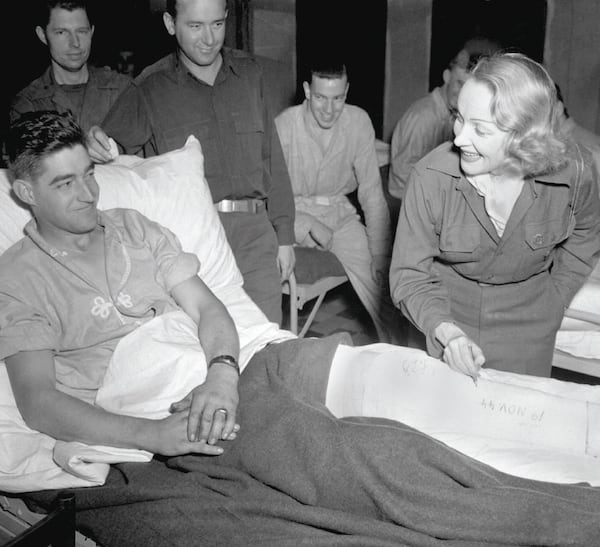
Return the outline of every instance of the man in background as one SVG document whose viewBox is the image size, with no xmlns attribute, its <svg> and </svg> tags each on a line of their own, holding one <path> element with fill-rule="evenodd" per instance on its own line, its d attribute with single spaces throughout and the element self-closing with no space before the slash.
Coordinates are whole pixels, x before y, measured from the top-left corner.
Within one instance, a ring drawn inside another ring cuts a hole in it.
<svg viewBox="0 0 600 547">
<path fill-rule="evenodd" d="M 244 52 L 223 47 L 227 12 L 225 0 L 168 0 L 164 20 L 167 31 L 176 38 L 177 50 L 145 69 L 119 98 L 101 125 L 90 130 L 90 153 L 95 162 L 112 160 L 109 137 L 113 138 L 126 153 L 135 153 L 149 145 L 157 155 L 183 146 L 189 135 L 195 135 L 201 143 L 205 162 L 205 175 L 231 247 L 244 279 L 244 289 L 270 320 L 277 323 L 281 321 L 281 281 L 288 278 L 294 266 L 293 236 L 294 206 L 289 178 L 270 110 L 266 103 L 263 72 L 255 58 Z"/>
<path fill-rule="evenodd" d="M 398 122 L 393 132 L 390 150 L 391 163 L 388 186 L 389 192 L 394 198 L 402 199 L 411 169 L 422 157 L 442 143 L 453 138 L 454 113 L 459 92 L 467 77 L 468 72 L 482 55 L 489 55 L 499 48 L 496 43 L 483 39 L 473 39 L 466 42 L 464 46 L 451 61 L 443 73 L 443 85 L 432 90 L 429 94 L 410 105 Z"/>
<path fill-rule="evenodd" d="M 329 250 L 338 258 L 356 292 L 372 319 L 381 341 L 388 342 L 392 340 L 390 332 L 395 314 L 388 295 L 387 272 L 389 265 L 391 231 L 389 213 L 384 197 L 375 146 L 375 134 L 371 120 L 363 109 L 345 103 L 349 86 L 345 65 L 335 60 L 326 60 L 312 65 L 310 81 L 303 82 L 305 101 L 282 112 L 275 120 L 291 180 L 296 210 L 295 237 L 299 245 Z M 356 209 L 346 196 L 358 189 L 359 202 L 365 217 L 365 224 L 361 220 Z"/>
<path fill-rule="evenodd" d="M 87 0 L 43 0 L 40 4 L 35 31 L 40 41 L 47 46 L 50 57 L 50 65 L 43 75 L 33 81 L 15 96 L 10 109 L 10 121 L 12 125 L 24 112 L 55 110 L 60 113 L 69 112 L 77 123 L 86 131 L 102 121 L 116 99 L 129 83 L 130 78 L 108 68 L 97 68 L 88 64 L 94 31 Z"/>
</svg>

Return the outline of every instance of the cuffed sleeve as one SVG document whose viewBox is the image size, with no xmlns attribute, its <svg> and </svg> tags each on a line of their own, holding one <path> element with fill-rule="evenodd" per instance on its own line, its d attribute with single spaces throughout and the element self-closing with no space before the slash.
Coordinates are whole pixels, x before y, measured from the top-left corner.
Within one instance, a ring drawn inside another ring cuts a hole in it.
<svg viewBox="0 0 600 547">
<path fill-rule="evenodd" d="M 557 289 L 563 300 L 565 308 L 569 305 L 573 297 L 583 284 L 595 266 L 600 255 L 600 199 L 598 195 L 598 185 L 593 175 L 592 167 L 586 163 L 581 176 L 580 186 L 574 206 L 574 219 L 575 225 L 572 233 L 563 243 L 556 248 L 552 268 L 550 273 Z"/>
<path fill-rule="evenodd" d="M 411 175 L 404 201 L 401 208 L 390 269 L 390 284 L 392 300 L 415 326 L 425 333 L 431 343 L 435 341 L 434 330 L 441 322 L 453 322 L 448 294 L 434 268 L 434 260 L 440 255 L 439 246 L 439 221 L 441 214 L 443 195 L 433 195 L 426 191 L 431 188 L 422 184 L 422 178 L 428 174 L 423 172 L 425 168 L 417 167 Z"/>
<path fill-rule="evenodd" d="M 389 211 L 383 193 L 381 178 L 375 147 L 375 132 L 366 112 L 360 122 L 358 133 L 361 137 L 357 148 L 357 152 L 353 164 L 356 178 L 358 182 L 358 199 L 364 214 L 369 248 L 372 256 L 390 255 L 390 245 L 391 231 Z"/>
<path fill-rule="evenodd" d="M 292 189 L 289 175 L 278 134 L 273 120 L 265 107 L 266 125 L 269 129 L 270 152 L 268 170 L 270 181 L 267 202 L 269 219 L 276 233 L 279 245 L 292 245 L 294 241 L 294 223 L 295 209 Z"/>
</svg>

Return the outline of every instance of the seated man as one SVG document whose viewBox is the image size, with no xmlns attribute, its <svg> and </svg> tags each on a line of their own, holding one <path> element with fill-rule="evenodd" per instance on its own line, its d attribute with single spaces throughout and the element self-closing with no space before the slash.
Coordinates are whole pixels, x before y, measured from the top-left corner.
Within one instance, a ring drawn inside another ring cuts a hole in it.
<svg viewBox="0 0 600 547">
<path fill-rule="evenodd" d="M 218 454 L 223 450 L 215 445 L 217 438 L 230 438 L 234 432 L 238 393 L 238 336 L 228 312 L 197 275 L 199 265 L 196 256 L 183 253 L 174 235 L 133 210 L 116 209 L 103 212 L 97 211 L 98 187 L 94 177 L 94 165 L 87 154 L 85 136 L 68 115 L 43 112 L 24 115 L 14 126 L 11 153 L 15 195 L 31 208 L 34 218 L 26 228 L 26 236 L 0 257 L 0 358 L 6 358 L 7 369 L 20 412 L 29 426 L 58 439 L 142 449 L 161 454 L 203 453 Z M 210 364 L 205 383 L 190 392 L 187 408 L 159 422 L 112 415 L 91 405 L 117 342 L 139 325 L 179 305 L 198 324 L 198 336 Z"/>
<path fill-rule="evenodd" d="M 583 146 L 590 151 L 595 169 L 600 174 L 600 136 L 588 130 L 576 122 L 570 115 L 564 101 L 560 87 L 556 85 L 557 94 L 563 109 L 561 118 L 562 130 L 567 134 L 571 136 L 576 143 Z M 600 177 L 597 182 L 600 184 Z"/>
<path fill-rule="evenodd" d="M 304 103 L 286 109 L 275 120 L 291 180 L 296 209 L 295 238 L 299 245 L 330 250 L 341 262 L 355 291 L 371 317 L 381 341 L 391 342 L 390 327 L 394 315 L 387 289 L 387 271 L 389 264 L 391 230 L 388 210 L 383 193 L 375 146 L 375 133 L 367 113 L 359 107 L 345 104 L 349 85 L 345 65 L 335 62 L 330 64 L 326 62 L 311 68 L 311 80 L 303 83 L 305 98 Z M 359 201 L 365 216 L 364 225 L 347 195 L 357 189 Z"/>
<path fill-rule="evenodd" d="M 468 72 L 482 55 L 491 54 L 499 47 L 489 40 L 473 39 L 467 42 L 451 61 L 443 73 L 443 85 L 434 89 L 426 96 L 411 104 L 398 122 L 393 132 L 390 150 L 391 165 L 388 186 L 389 194 L 398 199 L 402 199 L 411 169 L 424 156 L 439 145 L 453 138 L 454 113 L 459 92 L 466 79 Z"/>
<path fill-rule="evenodd" d="M 36 33 L 40 41 L 48 47 L 51 64 L 44 74 L 32 82 L 17 94 L 12 103 L 10 110 L 10 120 L 12 124 L 22 113 L 44 110 L 55 110 L 59 112 L 70 112 L 78 124 L 86 131 L 103 120 L 112 105 L 131 79 L 108 68 L 96 68 L 88 64 L 94 30 L 87 0 L 41 0 L 37 20 Z"/>
<path fill-rule="evenodd" d="M 182 251 L 172 233 L 132 210 L 96 211 L 98 189 L 81 130 L 65 117 L 49 112 L 21 119 L 11 134 L 11 161 L 15 192 L 35 213 L 26 236 L 0 258 L 0 357 L 5 357 L 16 402 L 30 426 L 60 439 L 147 449 L 162 454 L 184 456 L 115 466 L 102 487 L 77 489 L 78 525 L 102 545 L 214 545 L 216 537 L 222 545 L 270 544 L 369 545 L 432 545 L 445 540 L 459 544 L 548 545 L 593 544 L 600 532 L 600 491 L 580 486 L 554 485 L 511 477 L 479 463 L 398 422 L 360 418 L 336 419 L 324 406 L 335 344 L 325 339 L 293 340 L 270 345 L 256 353 L 239 380 L 240 429 L 236 428 L 238 339 L 226 310 L 196 275 L 198 260 Z M 113 415 L 90 404 L 116 343 L 142 331 L 149 319 L 179 306 L 198 324 L 198 337 L 209 362 L 207 378 L 163 421 Z M 215 443 L 236 437 L 225 452 Z M 191 452 L 220 456 L 216 458 L 199 457 Z"/>
</svg>

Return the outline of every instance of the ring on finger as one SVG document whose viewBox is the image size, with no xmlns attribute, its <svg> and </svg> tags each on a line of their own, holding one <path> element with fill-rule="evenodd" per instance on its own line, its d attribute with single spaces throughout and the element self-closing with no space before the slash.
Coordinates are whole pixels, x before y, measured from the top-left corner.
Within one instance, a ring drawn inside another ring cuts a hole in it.
<svg viewBox="0 0 600 547">
<path fill-rule="evenodd" d="M 221 412 L 225 414 L 229 413 L 228 412 L 227 409 L 223 408 L 219 408 L 214 411 L 215 414 L 219 412 Z"/>
</svg>

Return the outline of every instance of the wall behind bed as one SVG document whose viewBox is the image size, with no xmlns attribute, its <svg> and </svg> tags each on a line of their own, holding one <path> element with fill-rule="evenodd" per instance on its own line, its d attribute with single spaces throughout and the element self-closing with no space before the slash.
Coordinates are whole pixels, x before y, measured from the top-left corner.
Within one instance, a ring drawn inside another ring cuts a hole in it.
<svg viewBox="0 0 600 547">
<path fill-rule="evenodd" d="M 560 86 L 571 116 L 581 125 L 594 132 L 600 133 L 600 5 L 597 0 L 547 0 L 545 7 L 545 35 L 543 47 L 543 61 Z M 387 0 L 387 23 L 382 127 L 376 127 L 376 131 L 388 142 L 396 122 L 405 110 L 414 100 L 425 95 L 430 89 L 429 77 L 431 52 L 433 0 Z M 295 47 L 295 9 L 303 3 L 325 3 L 329 0 L 236 0 L 249 5 L 250 49 L 258 53 L 281 61 L 286 67 L 291 86 L 295 85 L 296 52 Z M 517 22 L 523 12 L 506 0 L 486 0 L 490 3 L 501 3 Z M 458 14 L 467 12 L 473 4 L 472 0 L 451 0 Z M 357 36 L 356 40 L 369 40 L 369 28 Z M 450 24 L 447 31 L 450 38 L 456 30 Z M 346 0 L 351 3 L 359 2 L 368 7 L 366 2 L 359 0 Z M 340 13 L 339 25 L 344 26 L 343 13 Z M 515 44 L 502 44 L 505 48 Z M 367 109 L 369 105 L 360 105 Z"/>
</svg>

